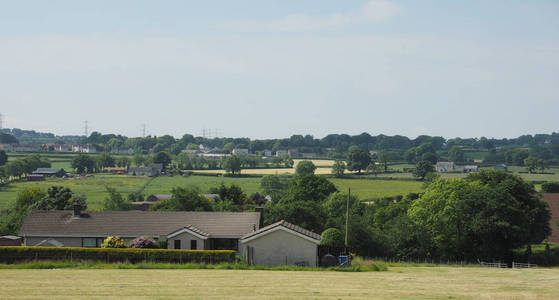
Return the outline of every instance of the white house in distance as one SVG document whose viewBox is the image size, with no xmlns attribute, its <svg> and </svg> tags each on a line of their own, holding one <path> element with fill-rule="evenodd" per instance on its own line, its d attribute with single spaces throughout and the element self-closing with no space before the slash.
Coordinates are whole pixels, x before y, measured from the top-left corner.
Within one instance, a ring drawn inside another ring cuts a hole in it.
<svg viewBox="0 0 559 300">
<path fill-rule="evenodd" d="M 85 144 L 87 145 L 73 145 L 72 148 L 72 152 L 81 153 L 97 153 L 97 149 L 94 145 L 90 144 Z"/>
<path fill-rule="evenodd" d="M 437 172 L 441 173 L 450 172 L 477 172 L 478 170 L 478 166 L 476 165 L 457 165 L 453 162 L 438 162 L 435 166 L 436 173 Z"/>
<path fill-rule="evenodd" d="M 234 155 L 249 155 L 249 150 L 245 148 L 236 148 L 234 149 L 233 149 L 231 153 Z"/>
</svg>

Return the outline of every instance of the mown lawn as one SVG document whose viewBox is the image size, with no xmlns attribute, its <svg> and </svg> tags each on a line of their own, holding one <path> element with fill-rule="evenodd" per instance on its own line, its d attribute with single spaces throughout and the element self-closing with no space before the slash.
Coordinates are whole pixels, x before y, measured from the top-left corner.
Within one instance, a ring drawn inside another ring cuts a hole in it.
<svg viewBox="0 0 559 300">
<path fill-rule="evenodd" d="M 392 267 L 386 272 L 356 273 L 332 272 L 224 270 L 82 270 L 64 269 L 42 270 L 0 270 L 0 298 L 5 299 L 25 298 L 30 299 L 63 299 L 86 298 L 121 299 L 161 299 L 180 298 L 203 299 L 390 299 L 398 298 L 431 299 L 469 299 L 492 298 L 508 299 L 519 298 L 551 299 L 559 295 L 559 269 L 494 269 L 471 267 Z"/>
</svg>

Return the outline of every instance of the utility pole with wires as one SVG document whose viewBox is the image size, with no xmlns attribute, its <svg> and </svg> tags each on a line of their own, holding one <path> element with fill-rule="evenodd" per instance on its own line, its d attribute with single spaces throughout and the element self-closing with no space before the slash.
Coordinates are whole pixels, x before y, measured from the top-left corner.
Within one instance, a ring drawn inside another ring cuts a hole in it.
<svg viewBox="0 0 559 300">
<path fill-rule="evenodd" d="M 142 137 L 145 138 L 146 134 L 146 125 L 144 122 L 142 125 Z"/>
<path fill-rule="evenodd" d="M 3 122 L 2 115 L 0 112 L 0 132 L 3 128 Z"/>
<path fill-rule="evenodd" d="M 84 134 L 87 139 L 88 136 L 88 122 L 86 119 L 84 122 Z"/>
<path fill-rule="evenodd" d="M 351 192 L 349 187 L 348 189 L 348 193 L 346 205 L 346 215 L 345 234 L 345 249 L 347 253 L 348 251 L 348 239 L 349 221 L 349 210 L 350 194 Z"/>
</svg>

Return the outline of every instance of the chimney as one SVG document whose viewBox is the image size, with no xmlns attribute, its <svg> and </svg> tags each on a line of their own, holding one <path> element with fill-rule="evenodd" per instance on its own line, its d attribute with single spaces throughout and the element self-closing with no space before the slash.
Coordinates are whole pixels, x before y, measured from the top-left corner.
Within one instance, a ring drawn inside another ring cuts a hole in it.
<svg viewBox="0 0 559 300">
<path fill-rule="evenodd" d="M 259 207 L 255 207 L 255 211 L 260 213 L 259 226 L 259 228 L 261 228 L 263 227 L 264 215 L 264 207 L 262 206 L 257 206 Z"/>
<path fill-rule="evenodd" d="M 78 203 L 74 203 L 73 206 L 73 218 L 80 218 L 81 214 L 81 205 Z"/>
</svg>

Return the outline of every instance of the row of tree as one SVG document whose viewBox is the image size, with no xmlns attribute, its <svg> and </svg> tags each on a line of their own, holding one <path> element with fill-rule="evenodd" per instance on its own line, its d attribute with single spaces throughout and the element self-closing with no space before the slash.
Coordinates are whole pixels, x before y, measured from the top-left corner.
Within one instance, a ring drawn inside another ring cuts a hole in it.
<svg viewBox="0 0 559 300">
<path fill-rule="evenodd" d="M 49 168 L 51 164 L 48 159 L 41 156 L 37 154 L 33 154 L 23 158 L 19 158 L 15 160 L 7 162 L 3 165 L 0 165 L 0 183 L 8 182 L 12 178 L 20 178 L 25 175 L 30 174 L 38 168 Z M 2 153 L 0 153 L 0 157 L 2 157 Z"/>
</svg>

